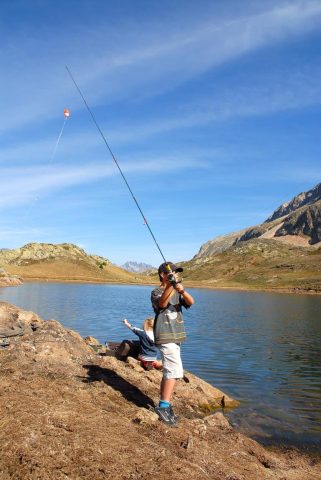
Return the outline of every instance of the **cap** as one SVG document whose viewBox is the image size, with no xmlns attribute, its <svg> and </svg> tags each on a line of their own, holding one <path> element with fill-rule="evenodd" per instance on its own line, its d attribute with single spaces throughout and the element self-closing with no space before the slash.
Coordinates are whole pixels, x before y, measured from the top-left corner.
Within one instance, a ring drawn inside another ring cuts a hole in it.
<svg viewBox="0 0 321 480">
<path fill-rule="evenodd" d="M 183 268 L 181 267 L 176 266 L 174 263 L 170 262 L 166 262 L 166 263 L 161 264 L 158 269 L 158 273 L 169 273 L 168 266 L 169 266 L 171 271 L 174 272 L 183 272 Z"/>
</svg>

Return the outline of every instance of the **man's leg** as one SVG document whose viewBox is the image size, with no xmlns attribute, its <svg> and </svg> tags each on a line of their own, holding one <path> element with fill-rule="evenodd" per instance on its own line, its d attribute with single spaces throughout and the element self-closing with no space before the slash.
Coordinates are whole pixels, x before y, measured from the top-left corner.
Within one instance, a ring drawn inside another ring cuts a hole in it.
<svg viewBox="0 0 321 480">
<path fill-rule="evenodd" d="M 160 399 L 166 402 L 170 403 L 171 397 L 175 386 L 176 380 L 175 378 L 165 379 L 167 378 L 162 378 L 160 389 Z"/>
<path fill-rule="evenodd" d="M 177 378 L 183 378 L 183 369 L 180 354 L 180 346 L 174 343 L 170 343 L 161 346 L 160 349 L 163 361 L 163 376 L 160 388 L 160 399 L 159 406 L 154 408 L 156 412 L 165 423 L 175 426 L 179 418 L 173 411 L 171 400 Z"/>
<path fill-rule="evenodd" d="M 171 426 L 175 426 L 179 418 L 178 416 L 174 414 L 170 401 L 175 386 L 176 380 L 175 378 L 170 378 L 168 379 L 163 377 L 161 382 L 160 391 L 160 399 L 159 406 L 155 407 L 155 411 L 159 416 L 162 421 Z"/>
</svg>

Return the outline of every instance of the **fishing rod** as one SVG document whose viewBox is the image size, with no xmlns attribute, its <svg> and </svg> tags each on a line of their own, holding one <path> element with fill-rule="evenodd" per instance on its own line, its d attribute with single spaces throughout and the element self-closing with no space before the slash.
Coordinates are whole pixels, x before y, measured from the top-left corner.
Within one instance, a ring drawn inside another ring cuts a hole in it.
<svg viewBox="0 0 321 480">
<path fill-rule="evenodd" d="M 75 80 L 70 70 L 66 64 L 66 69 L 71 79 L 79 93 L 90 115 L 102 138 L 109 152 L 121 175 L 135 203 L 144 221 L 144 223 L 147 227 L 165 263 L 168 264 L 158 243 L 153 233 L 133 192 L 120 166 L 109 145 L 96 119 L 85 98 L 83 94 Z"/>
</svg>

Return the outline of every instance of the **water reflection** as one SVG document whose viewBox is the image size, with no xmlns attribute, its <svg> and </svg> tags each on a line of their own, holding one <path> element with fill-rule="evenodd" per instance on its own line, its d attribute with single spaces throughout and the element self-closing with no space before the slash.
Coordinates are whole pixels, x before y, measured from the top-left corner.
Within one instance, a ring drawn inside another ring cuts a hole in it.
<svg viewBox="0 0 321 480">
<path fill-rule="evenodd" d="M 219 291 L 192 289 L 196 303 L 185 315 L 188 339 L 183 348 L 183 358 L 185 367 L 219 388 L 242 401 L 242 407 L 229 414 L 232 421 L 247 433 L 261 439 L 303 443 L 316 442 L 320 445 L 321 435 L 321 297 L 285 295 L 268 293 Z M 17 288 L 0 288 L 0 298 L 27 309 L 33 310 L 46 319 L 55 318 L 68 327 L 79 331 L 82 336 L 92 335 L 101 341 L 125 338 L 131 335 L 121 324 L 120 320 L 125 317 L 137 325 L 152 313 L 149 299 L 151 287 L 46 283 L 29 283 Z"/>
</svg>

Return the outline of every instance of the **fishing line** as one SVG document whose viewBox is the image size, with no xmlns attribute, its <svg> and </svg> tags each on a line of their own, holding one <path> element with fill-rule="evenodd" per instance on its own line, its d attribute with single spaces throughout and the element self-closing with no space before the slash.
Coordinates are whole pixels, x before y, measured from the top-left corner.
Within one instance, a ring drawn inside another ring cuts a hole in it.
<svg viewBox="0 0 321 480">
<path fill-rule="evenodd" d="M 53 150 L 48 162 L 49 166 L 53 161 L 55 157 L 57 149 L 61 139 L 66 123 L 70 115 L 70 113 L 69 109 L 64 109 L 64 119 L 63 124 L 57 139 Z M 38 200 L 37 196 L 33 197 L 33 201 L 30 205 L 23 218 L 23 220 L 25 223 L 28 218 L 32 208 Z"/>
<path fill-rule="evenodd" d="M 64 121 L 60 132 L 50 159 L 48 163 L 51 163 L 53 160 L 55 156 L 56 152 L 58 146 L 64 130 L 67 120 L 68 119 L 70 114 L 68 109 L 65 109 L 64 112 Z"/>
<path fill-rule="evenodd" d="M 167 263 L 165 258 L 151 229 L 135 196 L 121 168 L 110 147 L 97 121 L 86 100 L 74 78 L 68 66 L 65 67 L 71 79 L 79 93 L 89 113 L 101 136 L 107 148 L 119 171 L 133 199 L 144 221 L 144 223 L 147 227 L 165 263 Z"/>
</svg>

